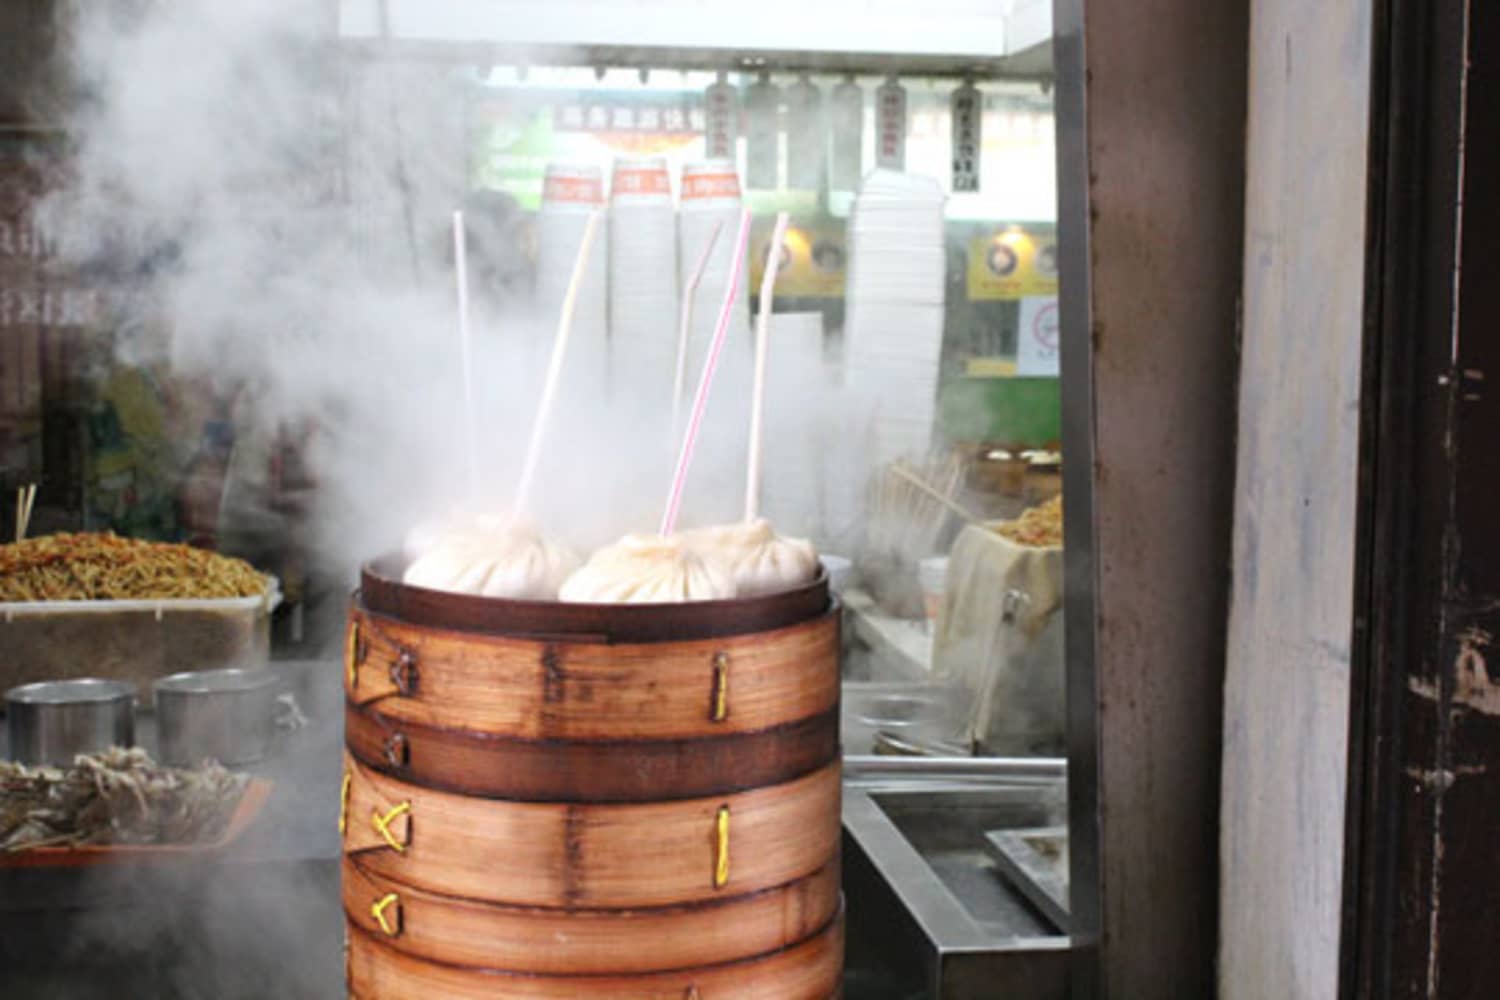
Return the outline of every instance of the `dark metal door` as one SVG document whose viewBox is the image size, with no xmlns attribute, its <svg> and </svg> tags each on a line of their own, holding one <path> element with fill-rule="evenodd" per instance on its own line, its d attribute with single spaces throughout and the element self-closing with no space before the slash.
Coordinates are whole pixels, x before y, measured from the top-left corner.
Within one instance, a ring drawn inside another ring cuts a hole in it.
<svg viewBox="0 0 1500 1000">
<path fill-rule="evenodd" d="M 1372 177 L 1360 577 L 1353 690 L 1342 987 L 1344 996 L 1493 997 L 1500 991 L 1500 950 L 1493 939 L 1500 911 L 1500 867 L 1494 854 L 1500 828 L 1500 661 L 1493 660 L 1500 631 L 1500 282 L 1494 274 L 1500 222 L 1500 8 L 1493 4 L 1389 0 L 1378 13 L 1372 109 Z"/>
</svg>

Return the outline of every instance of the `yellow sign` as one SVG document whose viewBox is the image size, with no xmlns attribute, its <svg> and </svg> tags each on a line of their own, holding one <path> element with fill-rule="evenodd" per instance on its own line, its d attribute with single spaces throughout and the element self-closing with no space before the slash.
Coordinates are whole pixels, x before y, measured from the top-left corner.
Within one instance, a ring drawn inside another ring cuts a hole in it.
<svg viewBox="0 0 1500 1000">
<path fill-rule="evenodd" d="M 1030 297 L 1056 296 L 1058 290 L 1056 239 L 1052 234 L 1035 234 L 1016 226 L 1010 226 L 993 234 L 977 236 L 969 241 L 967 287 L 970 301 L 1012 300 Z"/>
<path fill-rule="evenodd" d="M 840 298 L 844 293 L 846 258 L 845 231 L 841 225 L 806 225 L 794 223 L 788 226 L 783 243 L 780 266 L 775 292 L 777 297 Z M 758 294 L 771 236 L 771 228 L 768 224 L 752 233 L 750 251 L 750 285 L 747 291 L 749 295 Z"/>
</svg>

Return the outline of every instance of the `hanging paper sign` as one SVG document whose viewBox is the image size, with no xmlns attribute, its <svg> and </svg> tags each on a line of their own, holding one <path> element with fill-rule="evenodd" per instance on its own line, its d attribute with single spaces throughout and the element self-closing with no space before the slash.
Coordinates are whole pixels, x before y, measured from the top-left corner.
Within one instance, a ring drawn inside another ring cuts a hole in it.
<svg viewBox="0 0 1500 1000">
<path fill-rule="evenodd" d="M 708 158 L 733 160 L 736 154 L 738 95 L 736 88 L 728 83 L 725 74 L 720 73 L 717 82 L 709 86 L 705 93 L 705 153 Z"/>
<path fill-rule="evenodd" d="M 800 190 L 818 189 L 821 185 L 825 154 L 826 130 L 823 123 L 823 105 L 821 91 L 805 75 L 787 90 L 787 187 Z"/>
<path fill-rule="evenodd" d="M 907 92 L 893 76 L 876 90 L 876 163 L 879 167 L 900 170 L 905 170 L 906 137 L 907 133 Z"/>
<path fill-rule="evenodd" d="M 983 97 L 971 81 L 967 81 L 952 93 L 950 106 L 952 135 L 952 191 L 957 192 L 975 192 L 979 190 L 981 129 Z"/>
<path fill-rule="evenodd" d="M 829 188 L 836 190 L 855 190 L 862 179 L 862 151 L 864 132 L 863 91 L 853 80 L 849 79 L 834 89 L 831 98 L 830 120 L 831 144 Z"/>
<path fill-rule="evenodd" d="M 1057 299 L 1053 297 L 1027 297 L 1020 300 L 1017 361 L 1017 374 L 1021 376 L 1057 376 L 1059 372 L 1059 328 Z"/>
<path fill-rule="evenodd" d="M 767 75 L 763 74 L 757 82 L 747 87 L 744 100 L 746 133 L 746 183 L 748 187 L 762 189 L 776 189 L 779 183 L 778 168 L 779 164 L 778 147 L 779 136 L 780 88 L 771 83 Z"/>
</svg>

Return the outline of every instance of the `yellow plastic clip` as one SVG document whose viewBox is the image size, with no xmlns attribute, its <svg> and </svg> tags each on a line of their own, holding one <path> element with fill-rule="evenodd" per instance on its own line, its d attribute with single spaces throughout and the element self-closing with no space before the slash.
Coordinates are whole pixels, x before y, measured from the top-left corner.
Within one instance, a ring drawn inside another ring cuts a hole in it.
<svg viewBox="0 0 1500 1000">
<path fill-rule="evenodd" d="M 716 839 L 714 888 L 721 888 L 727 884 L 730 869 L 729 846 L 729 831 L 730 809 L 727 804 L 719 807 L 716 819 Z"/>
<path fill-rule="evenodd" d="M 350 623 L 346 642 L 345 661 L 348 684 L 351 689 L 357 685 L 357 660 L 359 641 L 359 623 L 356 619 Z"/>
<path fill-rule="evenodd" d="M 377 810 L 372 810 L 372 823 L 390 847 L 399 853 L 405 853 L 406 846 L 399 842 L 390 830 L 390 824 L 403 815 L 411 811 L 411 801 L 405 801 L 391 809 L 383 815 Z"/>
<path fill-rule="evenodd" d="M 399 895 L 395 892 L 391 892 L 377 900 L 371 905 L 370 912 L 372 917 L 387 936 L 394 937 L 398 935 L 401 929 L 398 923 L 394 928 L 386 916 L 386 910 L 393 905 L 399 906 Z M 399 908 L 397 912 L 399 918 Z"/>
<path fill-rule="evenodd" d="M 347 820 L 352 784 L 352 774 L 346 770 L 342 780 L 340 802 L 340 809 L 338 825 L 338 829 L 341 836 L 345 835 L 347 828 Z"/>
<path fill-rule="evenodd" d="M 726 720 L 728 713 L 728 655 L 723 652 L 718 652 L 714 655 L 713 664 L 714 669 L 713 684 L 713 691 L 711 711 L 711 721 L 719 722 Z"/>
</svg>

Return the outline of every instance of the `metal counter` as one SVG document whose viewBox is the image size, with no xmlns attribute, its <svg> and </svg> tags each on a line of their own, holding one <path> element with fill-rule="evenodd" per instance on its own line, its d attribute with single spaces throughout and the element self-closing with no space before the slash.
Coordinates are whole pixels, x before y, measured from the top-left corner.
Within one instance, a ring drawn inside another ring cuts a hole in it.
<svg viewBox="0 0 1500 1000">
<path fill-rule="evenodd" d="M 1064 805 L 1065 764 L 1057 759 L 928 759 L 847 757 L 844 797 L 844 884 L 848 905 L 850 972 L 877 969 L 871 980 L 887 983 L 884 996 L 906 1000 L 965 1000 L 1009 996 L 1050 1000 L 1067 996 L 1070 939 L 1001 874 L 987 850 L 987 836 L 991 831 L 1030 829 L 1055 823 Z"/>
</svg>

